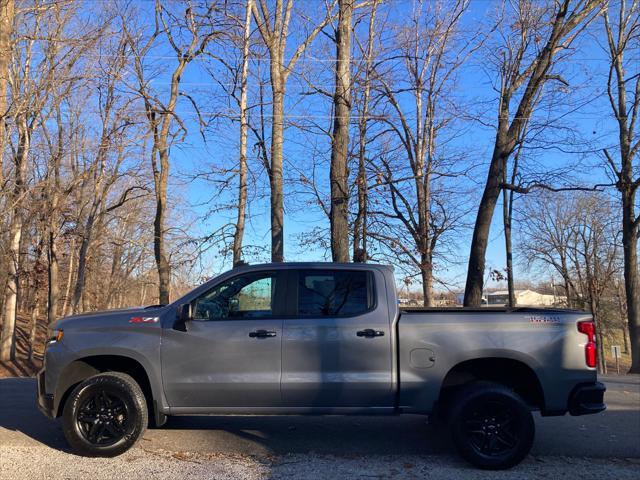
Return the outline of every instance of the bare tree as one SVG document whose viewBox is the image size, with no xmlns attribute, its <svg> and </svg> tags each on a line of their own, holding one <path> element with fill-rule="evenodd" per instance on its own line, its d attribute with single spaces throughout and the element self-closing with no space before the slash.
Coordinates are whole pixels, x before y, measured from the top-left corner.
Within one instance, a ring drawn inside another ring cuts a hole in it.
<svg viewBox="0 0 640 480">
<path fill-rule="evenodd" d="M 360 108 L 358 118 L 358 167 L 356 180 L 357 192 L 357 211 L 353 225 L 353 261 L 366 262 L 368 256 L 367 251 L 367 214 L 368 192 L 366 163 L 369 115 L 371 90 L 372 66 L 374 51 L 376 16 L 380 0 L 374 0 L 369 16 L 366 46 L 363 46 L 358 42 L 363 59 L 362 78 L 358 90 L 361 90 Z"/>
<path fill-rule="evenodd" d="M 265 0 L 259 0 L 258 5 L 254 4 L 252 9 L 261 37 L 269 52 L 270 63 L 271 103 L 272 118 L 271 129 L 270 162 L 268 170 L 271 194 L 270 199 L 271 231 L 271 256 L 273 262 L 282 262 L 284 258 L 284 214 L 283 191 L 283 153 L 284 131 L 284 102 L 287 81 L 297 62 L 315 38 L 333 18 L 332 8 L 328 8 L 324 19 L 314 26 L 298 45 L 289 59 L 285 61 L 285 52 L 289 35 L 289 29 L 293 7 L 293 0 L 275 0 L 274 8 L 270 10 Z"/>
<path fill-rule="evenodd" d="M 331 206 L 330 211 L 331 243 L 332 258 L 334 262 L 349 262 L 349 219 L 348 152 L 350 129 L 351 99 L 351 44 L 352 20 L 354 4 L 354 0 L 338 0 L 338 24 L 336 32 L 336 48 L 335 89 L 333 101 L 334 119 L 330 171 Z"/>
<path fill-rule="evenodd" d="M 567 300 L 567 307 L 576 307 L 576 303 L 578 289 L 571 274 L 571 262 L 569 251 L 573 228 L 572 217 L 574 209 L 573 204 L 567 194 L 551 196 L 548 192 L 527 199 L 522 214 L 528 220 L 522 224 L 521 233 L 522 251 L 526 253 L 522 258 L 523 262 L 529 266 L 536 264 L 544 264 L 551 268 L 553 272 L 559 274 L 562 281 L 561 287 Z"/>
<path fill-rule="evenodd" d="M 600 10 L 603 0 L 565 0 L 541 3 L 528 0 L 521 0 L 513 3 L 513 10 L 507 13 L 516 16 L 512 26 L 512 36 L 504 38 L 505 42 L 501 51 L 497 131 L 487 178 L 476 218 L 470 251 L 464 302 L 465 306 L 478 306 L 481 302 L 483 287 L 486 252 L 493 213 L 501 191 L 508 160 L 523 137 L 523 132 L 533 112 L 544 85 L 550 80 L 562 80 L 551 72 L 558 59 L 558 54 L 568 48 L 576 37 Z M 514 104 L 516 110 L 511 114 Z M 541 45 L 542 38 L 546 38 Z"/>
<path fill-rule="evenodd" d="M 613 284 L 613 280 L 618 271 L 619 264 L 617 226 L 609 204 L 596 196 L 584 198 L 579 198 L 577 202 L 578 206 L 574 211 L 572 243 L 569 250 L 575 273 L 580 286 L 580 298 L 583 302 L 584 307 L 591 311 L 597 326 L 599 372 L 607 373 L 604 344 L 604 331 L 607 326 L 603 312 L 603 301 L 608 288 Z"/>
<path fill-rule="evenodd" d="M 165 226 L 167 211 L 167 192 L 170 164 L 169 150 L 171 129 L 175 120 L 184 132 L 185 128 L 176 113 L 182 76 L 187 66 L 204 53 L 209 42 L 223 33 L 223 27 L 217 23 L 215 16 L 219 7 L 216 2 L 212 2 L 205 9 L 200 9 L 190 1 L 184 1 L 184 9 L 181 15 L 174 14 L 159 0 L 155 2 L 155 29 L 144 42 L 137 33 L 130 30 L 128 18 L 122 18 L 122 26 L 129 40 L 130 51 L 133 57 L 134 67 L 138 82 L 137 91 L 144 104 L 151 140 L 151 160 L 156 200 L 154 224 L 154 251 L 159 281 L 159 304 L 168 304 L 170 300 L 171 266 L 167 252 Z M 156 45 L 156 41 L 163 35 L 170 45 L 177 63 L 171 73 L 169 94 L 166 102 L 160 99 L 159 93 L 152 90 L 144 64 L 145 58 Z"/>
<path fill-rule="evenodd" d="M 22 49 L 18 52 L 14 48 L 11 53 L 17 57 L 10 68 L 8 81 L 11 93 L 12 105 L 10 114 L 17 133 L 17 145 L 13 150 L 13 185 L 8 197 L 10 206 L 11 218 L 9 228 L 8 271 L 3 304 L 4 310 L 0 350 L 0 361 L 15 360 L 16 348 L 16 335 L 15 328 L 18 303 L 18 291 L 20 280 L 20 247 L 22 238 L 24 217 L 23 205 L 27 190 L 26 179 L 32 135 L 43 99 L 42 84 L 32 77 L 35 60 L 33 51 L 35 40 L 32 38 L 25 41 Z M 40 23 L 37 17 L 32 31 L 34 36 L 43 34 Z M 44 62 L 35 64 L 36 71 Z"/>
<path fill-rule="evenodd" d="M 433 305 L 433 264 L 434 250 L 441 235 L 449 226 L 451 212 L 434 201 L 433 183 L 439 178 L 455 174 L 453 169 L 443 161 L 444 153 L 438 149 L 437 143 L 456 118 L 445 107 L 458 69 L 465 61 L 477 45 L 477 38 L 460 40 L 459 23 L 470 2 L 466 0 L 459 0 L 453 4 L 442 2 L 418 2 L 408 24 L 402 27 L 397 34 L 397 50 L 389 56 L 392 63 L 398 58 L 404 59 L 403 67 L 398 73 L 390 68 L 388 74 L 376 73 L 376 79 L 380 84 L 384 98 L 390 106 L 392 114 L 382 117 L 388 129 L 396 135 L 410 169 L 396 169 L 383 157 L 379 160 L 383 163 L 384 186 L 389 191 L 392 210 L 391 217 L 402 223 L 413 240 L 412 246 L 405 248 L 416 266 L 420 272 L 422 282 L 424 306 Z M 381 61 L 375 72 L 384 68 L 385 62 Z M 433 210 L 438 210 L 442 215 L 440 220 Z M 412 188 L 405 187 L 405 183 L 412 183 Z M 397 78 L 389 78 L 393 73 Z"/>
<path fill-rule="evenodd" d="M 640 107 L 640 75 L 637 71 L 637 57 L 630 63 L 624 54 L 638 52 L 638 35 L 640 35 L 640 3 L 636 0 L 619 0 L 608 7 L 614 10 L 615 19 L 611 22 L 608 8 L 603 15 L 605 25 L 610 63 L 607 87 L 608 96 L 613 113 L 617 121 L 619 142 L 617 156 L 611 149 L 605 149 L 604 153 L 615 179 L 622 203 L 622 238 L 624 253 L 624 274 L 628 324 L 632 356 L 631 373 L 640 373 L 640 281 L 638 277 L 638 257 L 637 248 L 639 236 L 640 218 L 635 212 L 637 190 L 640 185 L 640 178 L 635 163 L 640 147 L 640 141 L 637 130 Z M 635 71 L 634 75 L 627 75 L 630 69 Z"/>
<path fill-rule="evenodd" d="M 253 0 L 247 0 L 242 41 L 242 65 L 240 83 L 240 97 L 239 101 L 240 119 L 240 144 L 238 186 L 238 201 L 236 226 L 233 241 L 233 261 L 234 265 L 240 264 L 242 260 L 242 250 L 246 216 L 247 194 L 247 146 L 248 128 L 247 107 L 248 87 L 249 53 L 251 29 L 251 20 Z"/>
<path fill-rule="evenodd" d="M 107 55 L 105 64 L 101 69 L 102 74 L 98 80 L 96 88 L 98 93 L 100 132 L 97 148 L 93 151 L 92 159 L 84 180 L 84 185 L 91 193 L 86 215 L 79 233 L 80 239 L 76 278 L 71 305 L 72 313 L 80 310 L 85 287 L 88 255 L 94 239 L 96 226 L 102 223 L 106 214 L 120 207 L 131 198 L 130 194 L 142 187 L 133 184 L 112 202 L 108 202 L 114 186 L 122 174 L 121 167 L 126 157 L 127 135 L 133 124 L 129 114 L 131 99 L 121 99 L 118 90 L 122 86 L 122 74 L 127 65 L 125 38 L 116 39 L 115 54 Z"/>
<path fill-rule="evenodd" d="M 8 112 L 7 91 L 8 86 L 9 68 L 12 50 L 12 45 L 13 27 L 15 11 L 15 5 L 14 0 L 0 0 L 0 193 L 4 187 L 4 172 L 3 163 L 6 129 L 5 122 L 5 118 Z"/>
<path fill-rule="evenodd" d="M 6 116 L 11 118 L 15 133 L 15 145 L 12 145 L 13 169 L 12 187 L 8 197 L 11 211 L 9 234 L 9 249 L 8 275 L 5 287 L 4 318 L 0 356 L 1 360 L 15 359 L 15 327 L 20 283 L 21 259 L 21 247 L 26 216 L 29 191 L 27 182 L 31 159 L 32 137 L 36 129 L 49 118 L 46 107 L 59 82 L 75 65 L 84 49 L 84 41 L 72 45 L 66 41 L 66 30 L 73 16 L 74 10 L 64 3 L 46 5 L 36 4 L 20 13 L 26 27 L 18 34 L 23 37 L 21 42 L 14 42 L 8 80 L 11 98 L 11 106 Z M 46 17 L 54 19 L 46 23 Z"/>
<path fill-rule="evenodd" d="M 45 221 L 47 231 L 46 235 L 47 275 L 48 290 L 47 295 L 47 325 L 52 325 L 57 316 L 60 293 L 59 284 L 59 256 L 58 239 L 63 223 L 61 208 L 63 202 L 62 167 L 65 154 L 65 126 L 62 116 L 62 109 L 61 104 L 64 98 L 69 95 L 72 87 L 77 85 L 73 82 L 67 82 L 67 88 L 62 90 L 53 103 L 53 114 L 57 131 L 52 136 L 46 123 L 42 122 L 42 134 L 47 144 L 50 160 L 47 164 L 43 193 L 47 217 Z"/>
<path fill-rule="evenodd" d="M 529 266 L 538 265 L 561 276 L 568 306 L 590 310 L 598 327 L 598 344 L 599 368 L 601 372 L 606 371 L 604 342 L 605 332 L 609 326 L 606 321 L 606 299 L 615 297 L 614 280 L 620 271 L 619 232 L 611 204 L 603 194 L 591 192 L 534 195 L 526 200 L 524 214 L 527 218 L 520 235 L 526 255 L 524 259 Z"/>
</svg>

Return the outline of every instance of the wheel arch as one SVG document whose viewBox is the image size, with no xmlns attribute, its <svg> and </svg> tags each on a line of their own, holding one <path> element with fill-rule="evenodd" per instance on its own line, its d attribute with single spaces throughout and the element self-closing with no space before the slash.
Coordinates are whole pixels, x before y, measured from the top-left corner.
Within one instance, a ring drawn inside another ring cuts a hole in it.
<svg viewBox="0 0 640 480">
<path fill-rule="evenodd" d="M 141 362 L 131 356 L 121 355 L 92 355 L 76 359 L 67 365 L 61 373 L 54 397 L 54 411 L 57 417 L 61 416 L 66 402 L 74 388 L 89 377 L 106 372 L 118 372 L 130 375 L 138 384 L 144 393 L 147 404 L 150 419 L 158 418 L 163 414 L 158 409 L 155 399 L 154 392 L 149 374 Z"/>
<path fill-rule="evenodd" d="M 443 409 L 449 402 L 450 396 L 463 386 L 476 381 L 488 381 L 498 383 L 510 388 L 523 398 L 526 403 L 532 407 L 544 411 L 545 407 L 544 391 L 542 387 L 542 383 L 538 375 L 528 364 L 520 360 L 506 357 L 497 357 L 493 356 L 466 360 L 453 366 L 446 374 L 441 385 L 437 403 L 439 409 Z"/>
</svg>

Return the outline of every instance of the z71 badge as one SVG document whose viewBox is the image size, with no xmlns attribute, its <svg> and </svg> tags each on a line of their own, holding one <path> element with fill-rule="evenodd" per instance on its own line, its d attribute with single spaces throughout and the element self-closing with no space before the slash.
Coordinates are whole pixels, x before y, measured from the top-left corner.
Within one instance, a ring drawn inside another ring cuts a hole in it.
<svg viewBox="0 0 640 480">
<path fill-rule="evenodd" d="M 157 323 L 159 319 L 159 317 L 144 317 L 136 316 L 130 318 L 129 323 Z"/>
</svg>

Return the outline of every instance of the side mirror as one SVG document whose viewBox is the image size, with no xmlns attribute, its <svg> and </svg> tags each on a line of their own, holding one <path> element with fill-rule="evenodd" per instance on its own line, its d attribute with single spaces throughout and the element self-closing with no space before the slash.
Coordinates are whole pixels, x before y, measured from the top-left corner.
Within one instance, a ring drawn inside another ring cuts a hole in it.
<svg viewBox="0 0 640 480">
<path fill-rule="evenodd" d="M 190 303 L 188 303 L 179 305 L 177 311 L 176 320 L 173 327 L 176 330 L 186 332 L 186 323 L 192 319 L 192 308 Z"/>
<path fill-rule="evenodd" d="M 236 297 L 232 297 L 229 301 L 229 311 L 233 313 L 235 313 L 239 311 L 240 305 L 239 299 Z"/>
</svg>

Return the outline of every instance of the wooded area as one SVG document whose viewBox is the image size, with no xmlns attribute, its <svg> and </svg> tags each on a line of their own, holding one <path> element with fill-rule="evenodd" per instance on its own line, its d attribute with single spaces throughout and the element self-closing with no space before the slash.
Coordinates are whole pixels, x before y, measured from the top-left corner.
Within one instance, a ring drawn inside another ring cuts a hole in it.
<svg viewBox="0 0 640 480">
<path fill-rule="evenodd" d="M 64 315 L 99 309 L 170 302 L 215 272 L 247 261 L 322 260 L 391 263 L 405 289 L 418 293 L 425 307 L 465 284 L 452 270 L 467 270 L 464 305 L 480 306 L 489 280 L 506 283 L 512 306 L 518 284 L 552 289 L 565 306 L 591 310 L 598 324 L 601 371 L 607 346 L 620 341 L 631 355 L 631 370 L 640 374 L 640 288 L 637 253 L 640 218 L 636 211 L 636 191 L 640 184 L 638 117 L 640 106 L 640 3 L 636 0 L 496 0 L 479 6 L 470 0 L 329 0 L 185 0 L 145 2 L 47 0 L 0 0 L 0 308 L 2 323 L 0 362 L 18 357 L 18 323 L 25 326 L 22 355 L 33 362 L 42 353 L 45 328 Z M 495 238 L 503 250 L 504 265 L 486 263 Z"/>
</svg>

